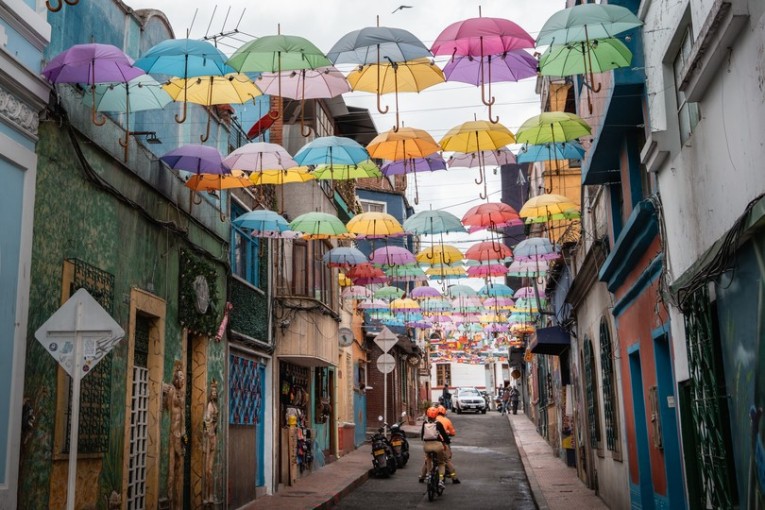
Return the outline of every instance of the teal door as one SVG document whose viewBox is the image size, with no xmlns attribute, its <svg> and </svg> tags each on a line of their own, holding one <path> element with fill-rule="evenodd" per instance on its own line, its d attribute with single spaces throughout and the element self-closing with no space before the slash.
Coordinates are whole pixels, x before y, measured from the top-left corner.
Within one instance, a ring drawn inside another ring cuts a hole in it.
<svg viewBox="0 0 765 510">
<path fill-rule="evenodd" d="M 632 394 L 637 450 L 639 477 L 639 484 L 636 491 L 634 486 L 631 487 L 631 509 L 639 509 L 654 510 L 654 494 L 651 475 L 646 414 L 643 386 L 642 372 L 638 344 L 628 348 Z"/>
</svg>

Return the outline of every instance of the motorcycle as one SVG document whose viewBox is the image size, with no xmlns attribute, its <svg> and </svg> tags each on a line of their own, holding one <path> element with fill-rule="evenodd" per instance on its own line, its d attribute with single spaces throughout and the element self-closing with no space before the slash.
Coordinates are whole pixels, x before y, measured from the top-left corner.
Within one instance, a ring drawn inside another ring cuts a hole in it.
<svg viewBox="0 0 765 510">
<path fill-rule="evenodd" d="M 387 425 L 384 423 L 371 438 L 373 461 L 373 471 L 375 476 L 382 477 L 387 477 L 394 474 L 397 468 L 397 463 L 393 448 L 388 439 L 385 432 Z M 379 416 L 379 421 L 383 422 L 383 417 Z"/>
<path fill-rule="evenodd" d="M 392 425 L 390 428 L 390 442 L 396 461 L 398 468 L 404 468 L 409 459 L 409 444 L 402 427 L 407 412 L 403 412 L 401 416 L 401 421 Z"/>
</svg>

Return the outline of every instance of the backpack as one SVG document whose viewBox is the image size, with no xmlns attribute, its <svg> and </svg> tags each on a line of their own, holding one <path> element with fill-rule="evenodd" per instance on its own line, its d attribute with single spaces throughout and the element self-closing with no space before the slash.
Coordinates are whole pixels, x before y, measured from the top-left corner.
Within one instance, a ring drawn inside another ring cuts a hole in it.
<svg viewBox="0 0 765 510">
<path fill-rule="evenodd" d="M 439 440 L 440 436 L 437 426 L 437 422 L 425 422 L 423 430 L 423 440 L 428 441 Z"/>
</svg>

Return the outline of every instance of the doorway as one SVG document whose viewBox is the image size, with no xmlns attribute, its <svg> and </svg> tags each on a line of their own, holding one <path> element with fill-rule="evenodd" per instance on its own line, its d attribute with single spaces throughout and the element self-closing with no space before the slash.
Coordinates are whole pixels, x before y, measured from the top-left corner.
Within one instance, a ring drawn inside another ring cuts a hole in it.
<svg viewBox="0 0 765 510">
<path fill-rule="evenodd" d="M 631 490 L 632 502 L 632 508 L 639 508 L 649 510 L 654 510 L 654 494 L 651 474 L 650 455 L 648 443 L 648 437 L 646 411 L 644 396 L 642 371 L 639 347 L 636 343 L 628 349 L 631 381 L 632 398 L 635 426 L 639 484 L 639 501 L 634 500 L 635 492 Z"/>
</svg>

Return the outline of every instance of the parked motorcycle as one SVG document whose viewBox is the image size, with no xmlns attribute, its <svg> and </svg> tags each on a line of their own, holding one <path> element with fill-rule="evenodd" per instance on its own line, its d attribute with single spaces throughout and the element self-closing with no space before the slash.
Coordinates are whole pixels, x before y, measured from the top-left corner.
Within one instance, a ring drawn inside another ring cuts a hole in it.
<svg viewBox="0 0 765 510">
<path fill-rule="evenodd" d="M 386 431 L 387 424 L 384 423 L 371 438 L 373 461 L 373 471 L 375 476 L 383 477 L 387 477 L 394 474 L 397 468 L 397 463 L 393 448 L 386 435 Z M 379 416 L 379 421 L 383 422 L 383 417 Z"/>
<path fill-rule="evenodd" d="M 409 444 L 405 434 L 401 427 L 403 424 L 406 416 L 406 412 L 403 412 L 401 416 L 401 421 L 392 425 L 390 428 L 390 442 L 396 461 L 398 468 L 404 468 L 409 459 Z"/>
</svg>

